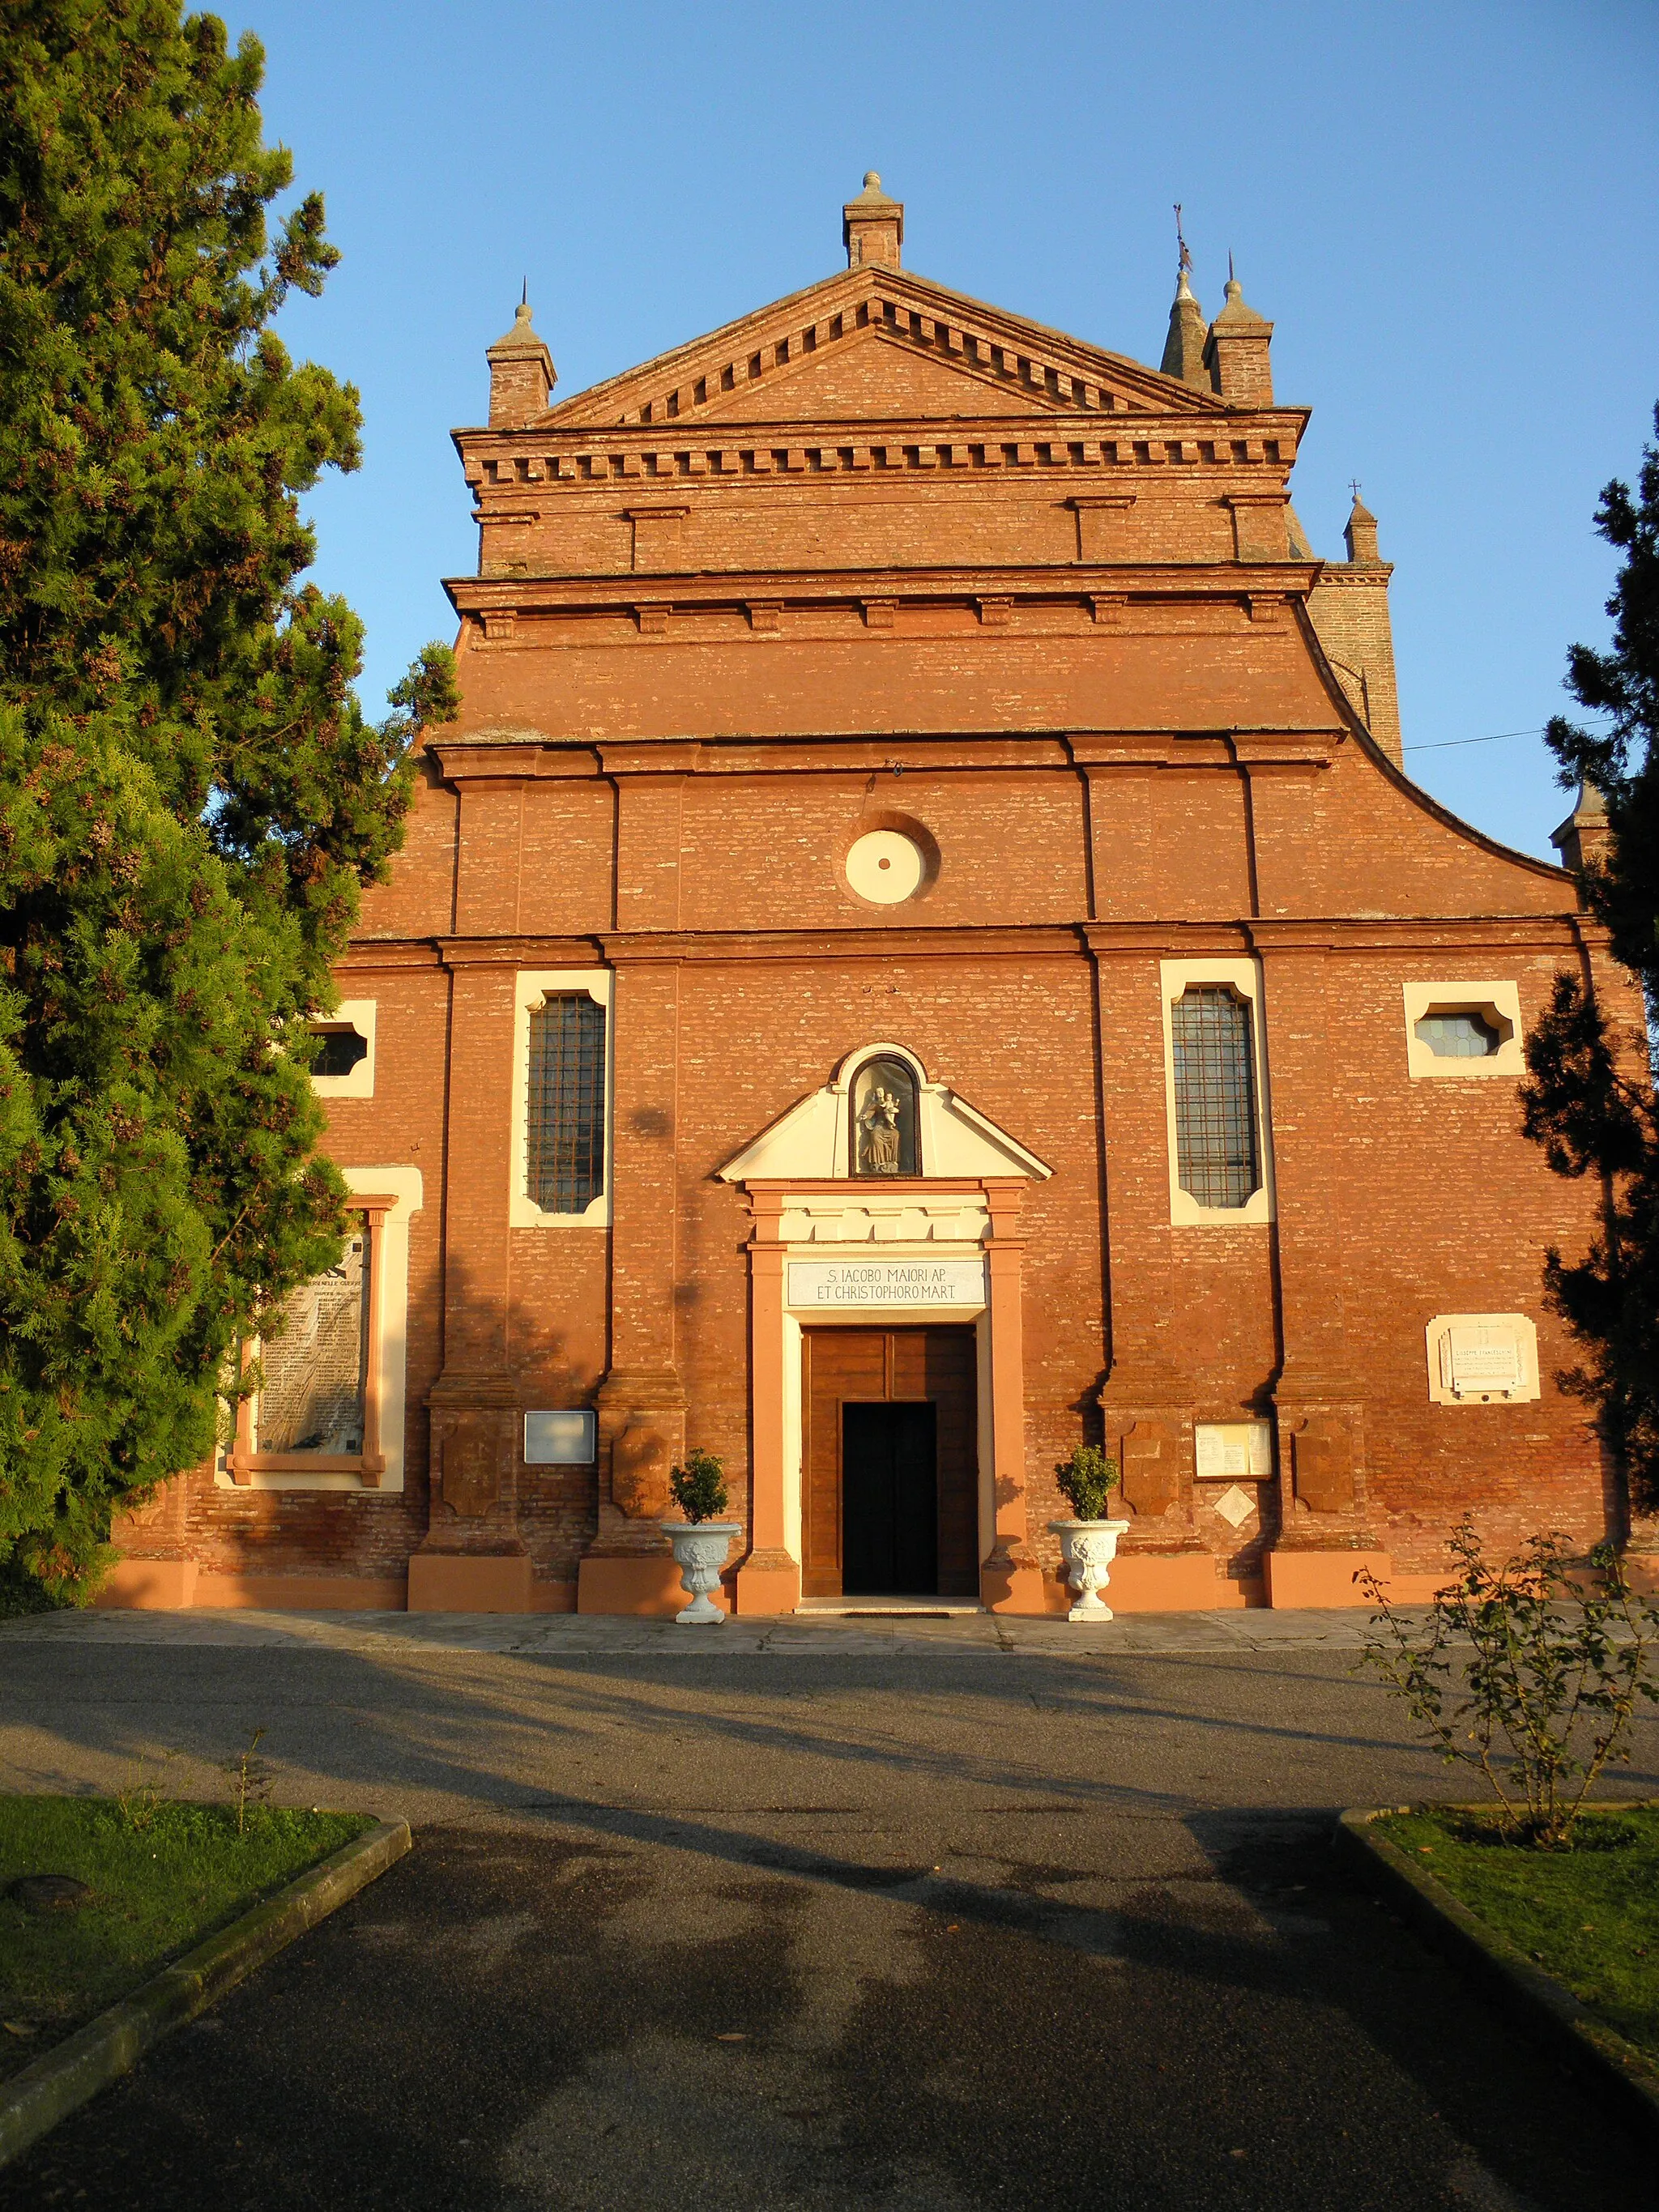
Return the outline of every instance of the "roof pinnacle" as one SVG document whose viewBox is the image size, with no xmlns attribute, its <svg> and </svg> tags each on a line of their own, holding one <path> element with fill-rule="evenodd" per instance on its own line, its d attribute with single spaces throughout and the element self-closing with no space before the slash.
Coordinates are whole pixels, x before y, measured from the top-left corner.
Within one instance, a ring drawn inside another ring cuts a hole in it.
<svg viewBox="0 0 1659 2212">
<path fill-rule="evenodd" d="M 1190 288 L 1191 256 L 1184 237 L 1182 204 L 1176 203 L 1175 210 L 1178 250 L 1177 282 L 1159 371 L 1198 388 L 1208 389 L 1210 380 L 1203 362 L 1206 337 L 1204 314 Z"/>
<path fill-rule="evenodd" d="M 866 265 L 900 267 L 904 225 L 903 205 L 884 193 L 879 173 L 873 169 L 865 173 L 861 194 L 843 207 L 843 235 L 849 268 Z"/>
<path fill-rule="evenodd" d="M 1379 562 L 1376 518 L 1360 499 L 1358 480 L 1350 480 L 1353 503 L 1344 531 L 1349 562 L 1374 563 Z"/>
<path fill-rule="evenodd" d="M 551 355 L 541 336 L 534 330 L 526 278 L 512 328 L 485 350 L 491 376 L 490 421 L 492 427 L 520 427 L 544 410 L 557 379 Z"/>
</svg>

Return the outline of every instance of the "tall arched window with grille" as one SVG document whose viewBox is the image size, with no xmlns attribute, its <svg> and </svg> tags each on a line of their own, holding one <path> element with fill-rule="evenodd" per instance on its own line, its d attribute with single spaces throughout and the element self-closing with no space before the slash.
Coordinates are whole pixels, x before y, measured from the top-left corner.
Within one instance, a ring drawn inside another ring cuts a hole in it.
<svg viewBox="0 0 1659 2212">
<path fill-rule="evenodd" d="M 1231 988 L 1221 984 L 1189 986 L 1170 1007 L 1178 1182 L 1197 1204 L 1209 1209 L 1243 1208 L 1261 1183 L 1251 1008 Z"/>
<path fill-rule="evenodd" d="M 604 1190 L 605 1143 L 605 1008 L 585 992 L 550 993 L 530 1013 L 528 1102 L 526 1127 L 526 1194 L 544 1212 L 580 1215 Z"/>
</svg>

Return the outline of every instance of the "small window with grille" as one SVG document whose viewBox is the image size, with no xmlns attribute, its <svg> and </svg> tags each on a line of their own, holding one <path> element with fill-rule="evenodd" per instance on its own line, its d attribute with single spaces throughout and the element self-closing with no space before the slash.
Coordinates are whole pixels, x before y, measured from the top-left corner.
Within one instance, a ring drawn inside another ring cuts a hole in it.
<svg viewBox="0 0 1659 2212">
<path fill-rule="evenodd" d="M 1217 1209 L 1243 1208 L 1261 1185 L 1261 1170 L 1250 1006 L 1225 985 L 1189 986 L 1170 1006 L 1178 1184 L 1200 1206 Z"/>
<path fill-rule="evenodd" d="M 1522 1027 L 1518 986 L 1513 980 L 1406 981 L 1403 984 L 1407 1065 L 1410 1078 L 1458 1081 L 1482 1078 L 1522 1078 L 1525 1073 Z"/>
<path fill-rule="evenodd" d="M 526 1195 L 545 1213 L 581 1215 L 605 1190 L 605 1008 L 584 992 L 550 993 L 530 1012 L 527 1115 L 526 1127 Z"/>
<path fill-rule="evenodd" d="M 319 1095 L 327 1098 L 366 1099 L 374 1097 L 377 1006 L 374 1000 L 343 1000 L 331 1012 L 316 1014 L 307 1024 L 317 1044 L 310 1058 L 310 1079 Z"/>
<path fill-rule="evenodd" d="M 1503 1041 L 1497 1029 L 1480 1010 L 1435 1008 L 1415 1023 L 1415 1036 L 1437 1059 L 1480 1059 L 1497 1054 Z"/>
<path fill-rule="evenodd" d="M 311 1025 L 321 1042 L 312 1063 L 313 1074 L 332 1081 L 348 1078 L 368 1055 L 368 1042 L 355 1026 L 343 1024 L 315 1023 Z"/>
</svg>

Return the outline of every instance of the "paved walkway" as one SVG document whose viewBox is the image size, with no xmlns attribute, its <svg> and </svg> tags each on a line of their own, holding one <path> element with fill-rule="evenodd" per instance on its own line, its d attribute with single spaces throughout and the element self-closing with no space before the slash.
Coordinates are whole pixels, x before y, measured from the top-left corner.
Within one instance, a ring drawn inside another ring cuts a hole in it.
<svg viewBox="0 0 1659 2212">
<path fill-rule="evenodd" d="M 1238 1653 L 1320 1648 L 1356 1652 L 1366 1639 L 1369 1616 L 1363 1609 L 1301 1612 L 1251 1608 L 1224 1613 L 1126 1614 L 1100 1625 L 980 1613 L 942 1616 L 920 1613 L 729 1619 L 717 1626 L 681 1626 L 672 1620 L 575 1615 L 416 1614 L 398 1612 L 127 1611 L 63 1612 L 0 1623 L 0 1662 L 9 1646 L 44 1644 L 81 1650 L 131 1644 L 383 1651 L 449 1650 L 533 1655 L 555 1659 L 598 1655 L 647 1655 L 663 1659 L 911 1652 L 1019 1654 L 1059 1658 L 1134 1653 Z"/>
<path fill-rule="evenodd" d="M 699 2201 L 733 2212 L 1560 2212 L 1653 2201 L 1650 2158 L 1331 1865 L 1330 1814 L 1343 1803 L 1399 1802 L 1448 1786 L 1378 1686 L 1354 1671 L 1355 1615 L 1139 1617 L 1080 1634 L 1060 1622 L 787 1623 L 700 1632 L 615 1620 L 99 1614 L 0 1626 L 0 1789 L 106 1789 L 165 1750 L 187 1787 L 222 1792 L 217 1765 L 262 1725 L 283 1801 L 406 1811 L 420 1829 L 414 1854 L 0 2178 L 0 2212 L 79 2204 L 133 2212 L 674 2212 Z M 1619 1789 L 1659 1790 L 1659 1727 L 1649 1723 Z"/>
</svg>

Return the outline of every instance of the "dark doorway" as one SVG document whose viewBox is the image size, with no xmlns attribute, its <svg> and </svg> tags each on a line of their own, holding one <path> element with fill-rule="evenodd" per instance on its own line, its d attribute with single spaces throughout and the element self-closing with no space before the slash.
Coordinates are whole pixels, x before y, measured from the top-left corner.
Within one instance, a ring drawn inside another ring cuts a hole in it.
<svg viewBox="0 0 1659 2212">
<path fill-rule="evenodd" d="M 803 1595 L 811 1596 L 900 1595 L 975 1596 L 979 1593 L 978 1400 L 975 1331 L 965 1323 L 877 1328 L 831 1323 L 803 1331 L 802 1423 Z M 902 1419 L 932 1419 L 922 1443 L 898 1445 L 899 1458 L 914 1467 L 919 1456 L 933 1482 L 930 1547 L 919 1583 L 850 1581 L 844 1575 L 878 1576 L 867 1533 L 848 1537 L 845 1520 L 863 1481 L 866 1494 L 875 1480 L 860 1470 L 893 1463 L 895 1446 L 872 1438 L 867 1420 L 886 1410 Z"/>
<path fill-rule="evenodd" d="M 844 1403 L 842 1408 L 843 1593 L 847 1595 L 937 1595 L 939 1587 L 936 1425 L 933 1403 Z"/>
</svg>

